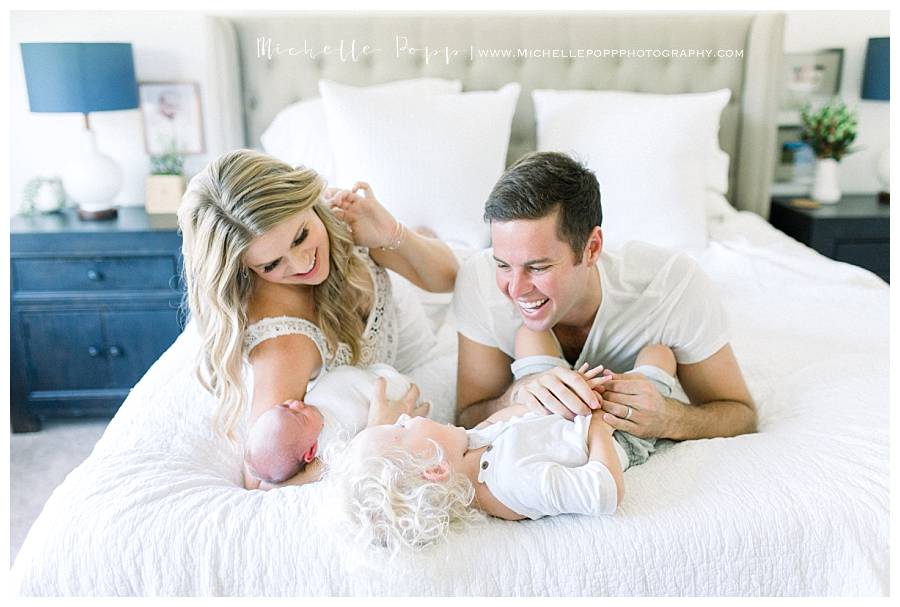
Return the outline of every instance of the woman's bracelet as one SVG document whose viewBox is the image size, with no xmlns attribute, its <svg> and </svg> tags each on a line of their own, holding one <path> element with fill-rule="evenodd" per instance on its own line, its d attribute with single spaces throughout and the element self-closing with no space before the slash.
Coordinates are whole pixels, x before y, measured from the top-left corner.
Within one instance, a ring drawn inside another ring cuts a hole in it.
<svg viewBox="0 0 900 607">
<path fill-rule="evenodd" d="M 396 228 L 393 236 L 387 245 L 382 246 L 380 250 L 393 251 L 398 249 L 401 245 L 403 239 L 405 228 L 401 222 L 397 221 L 397 228 Z"/>
</svg>

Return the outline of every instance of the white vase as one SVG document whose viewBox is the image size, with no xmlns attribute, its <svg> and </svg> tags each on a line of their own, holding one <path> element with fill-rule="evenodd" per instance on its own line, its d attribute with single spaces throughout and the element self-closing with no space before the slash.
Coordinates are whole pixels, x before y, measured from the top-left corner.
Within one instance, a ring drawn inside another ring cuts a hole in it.
<svg viewBox="0 0 900 607">
<path fill-rule="evenodd" d="M 815 177 L 812 192 L 812 198 L 817 201 L 823 204 L 832 204 L 836 203 L 840 200 L 842 195 L 838 179 L 838 163 L 835 159 L 829 158 L 816 160 Z"/>
</svg>

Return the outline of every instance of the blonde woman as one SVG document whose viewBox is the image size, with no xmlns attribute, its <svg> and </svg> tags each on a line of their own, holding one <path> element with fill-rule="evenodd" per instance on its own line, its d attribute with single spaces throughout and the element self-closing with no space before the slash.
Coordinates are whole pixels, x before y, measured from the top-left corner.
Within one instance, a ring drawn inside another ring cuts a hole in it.
<svg viewBox="0 0 900 607">
<path fill-rule="evenodd" d="M 219 402 L 214 421 L 218 430 L 236 440 L 235 430 L 246 412 L 243 367 L 248 359 L 254 373 L 248 425 L 269 409 L 283 402 L 303 399 L 310 383 L 325 369 L 344 364 L 367 366 L 373 363 L 394 364 L 399 350 L 419 338 L 414 326 L 400 336 L 398 314 L 385 268 L 391 269 L 426 291 L 447 292 L 453 289 L 458 263 L 446 244 L 406 229 L 378 202 L 368 184 L 358 182 L 351 191 L 326 189 L 324 181 L 313 169 L 290 166 L 267 155 L 247 149 L 222 154 L 191 180 L 177 215 L 182 235 L 188 307 L 203 342 L 197 373 L 200 380 Z M 392 423 L 401 413 L 424 414 L 428 405 L 416 406 L 418 394 L 415 388 L 401 401 L 393 401 L 369 419 L 374 423 Z M 245 471 L 245 487 L 256 488 L 260 484 Z"/>
</svg>

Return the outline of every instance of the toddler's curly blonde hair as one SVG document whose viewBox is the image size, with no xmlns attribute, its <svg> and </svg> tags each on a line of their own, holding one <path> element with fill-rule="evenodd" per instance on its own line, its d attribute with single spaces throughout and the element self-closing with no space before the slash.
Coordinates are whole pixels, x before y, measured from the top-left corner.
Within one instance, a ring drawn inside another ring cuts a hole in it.
<svg viewBox="0 0 900 607">
<path fill-rule="evenodd" d="M 430 468 L 443 462 L 444 455 L 441 447 L 432 441 L 437 451 L 430 457 L 417 456 L 400 449 L 386 449 L 380 453 L 365 453 L 351 447 L 328 474 L 339 483 L 344 503 L 345 515 L 349 522 L 358 545 L 385 550 L 393 557 L 403 550 L 420 550 L 447 538 L 452 528 L 466 525 L 484 519 L 484 515 L 472 505 L 475 495 L 474 485 L 464 474 L 452 472 L 444 482 L 428 480 L 424 473 Z"/>
</svg>

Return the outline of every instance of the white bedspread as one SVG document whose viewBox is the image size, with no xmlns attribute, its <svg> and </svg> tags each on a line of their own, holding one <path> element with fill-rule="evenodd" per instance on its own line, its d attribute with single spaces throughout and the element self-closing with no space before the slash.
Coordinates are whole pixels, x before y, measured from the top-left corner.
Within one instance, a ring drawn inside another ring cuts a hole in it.
<svg viewBox="0 0 900 607">
<path fill-rule="evenodd" d="M 179 338 L 134 389 L 89 458 L 54 492 L 22 547 L 12 571 L 14 586 L 25 595 L 304 595 L 308 594 L 567 595 L 825 595 L 886 594 L 889 588 L 888 423 L 888 287 L 870 272 L 826 259 L 777 232 L 756 215 L 738 212 L 712 228 L 712 244 L 696 256 L 720 289 L 732 330 L 732 343 L 759 408 L 759 434 L 679 443 L 626 473 L 626 495 L 618 513 L 606 519 L 566 516 L 519 523 L 491 520 L 410 563 L 399 562 L 396 570 L 351 570 L 332 532 L 317 526 L 327 495 L 319 484 L 267 492 L 242 490 L 239 452 L 207 428 L 213 402 L 190 376 L 190 361 L 198 342 L 190 330 Z M 455 375 L 455 333 L 445 325 L 437 352 L 414 376 L 434 403 L 439 418 L 451 414 Z"/>
</svg>

